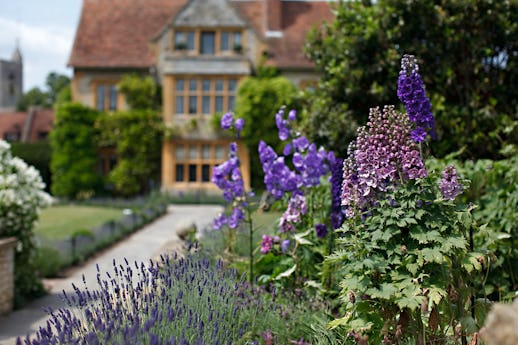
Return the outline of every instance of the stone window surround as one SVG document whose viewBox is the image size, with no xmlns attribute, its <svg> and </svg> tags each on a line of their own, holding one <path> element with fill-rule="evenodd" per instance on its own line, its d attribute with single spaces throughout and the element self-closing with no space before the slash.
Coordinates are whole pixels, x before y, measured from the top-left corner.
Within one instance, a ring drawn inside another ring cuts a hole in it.
<svg viewBox="0 0 518 345">
<path fill-rule="evenodd" d="M 201 37 L 203 32 L 214 32 L 215 36 L 215 40 L 214 45 L 215 51 L 213 55 L 217 56 L 220 55 L 239 54 L 242 52 L 245 45 L 245 31 L 241 28 L 206 28 L 178 27 L 171 30 L 172 52 L 197 56 L 205 54 L 201 54 Z M 228 49 L 222 46 L 223 33 L 228 33 Z M 183 39 L 179 40 L 177 34 L 183 35 Z M 193 42 L 189 42 L 189 37 L 193 37 Z"/>
<path fill-rule="evenodd" d="M 188 118 L 204 116 L 209 116 L 216 113 L 221 113 L 234 110 L 236 97 L 237 88 L 240 78 L 239 76 L 215 75 L 200 75 L 184 76 L 178 75 L 173 78 L 173 106 L 175 118 Z M 206 112 L 205 99 L 209 99 L 209 108 Z M 177 106 L 177 102 L 182 99 L 182 106 Z M 183 80 L 183 88 L 178 82 Z M 220 107 L 216 107 L 218 102 L 222 102 Z M 206 81 L 209 81 L 209 88 L 206 87 Z M 194 104 L 196 107 L 189 107 Z"/>
</svg>

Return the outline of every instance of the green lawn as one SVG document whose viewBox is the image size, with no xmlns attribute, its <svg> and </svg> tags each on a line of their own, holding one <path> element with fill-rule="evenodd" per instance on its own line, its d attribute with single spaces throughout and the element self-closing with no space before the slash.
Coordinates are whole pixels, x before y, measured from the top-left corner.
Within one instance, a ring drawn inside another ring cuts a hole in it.
<svg viewBox="0 0 518 345">
<path fill-rule="evenodd" d="M 89 230 L 104 223 L 109 220 L 116 220 L 122 218 L 122 209 L 103 207 L 69 205 L 59 205 L 43 209 L 40 215 L 38 224 L 35 230 L 35 234 L 51 239 L 57 239 L 68 238 L 72 234 L 78 230 Z"/>
</svg>

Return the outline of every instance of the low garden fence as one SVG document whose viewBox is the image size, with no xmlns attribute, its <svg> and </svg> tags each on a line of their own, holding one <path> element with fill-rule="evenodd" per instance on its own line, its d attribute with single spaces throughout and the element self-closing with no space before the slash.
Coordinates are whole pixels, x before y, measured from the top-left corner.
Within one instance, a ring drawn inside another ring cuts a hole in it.
<svg viewBox="0 0 518 345">
<path fill-rule="evenodd" d="M 158 204 L 135 211 L 127 212 L 121 219 L 109 221 L 93 229 L 88 229 L 78 228 L 71 237 L 59 240 L 38 236 L 36 240 L 38 244 L 41 260 L 37 260 L 40 276 L 53 276 L 61 269 L 67 266 L 83 261 L 97 251 L 108 246 L 131 233 L 132 233 L 166 213 L 167 208 L 167 204 Z"/>
</svg>

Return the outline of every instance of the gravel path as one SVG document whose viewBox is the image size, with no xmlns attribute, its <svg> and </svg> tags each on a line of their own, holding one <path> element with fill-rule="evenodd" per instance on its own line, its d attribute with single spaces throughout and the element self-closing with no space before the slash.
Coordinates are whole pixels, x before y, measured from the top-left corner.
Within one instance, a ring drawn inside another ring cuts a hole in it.
<svg viewBox="0 0 518 345">
<path fill-rule="evenodd" d="M 60 298 L 63 289 L 73 293 L 72 282 L 79 287 L 83 286 L 82 276 L 84 274 L 88 287 L 96 287 L 96 279 L 97 273 L 96 264 L 98 264 L 101 272 L 112 270 L 114 258 L 118 263 L 123 263 L 124 257 L 130 262 L 147 262 L 163 253 L 169 253 L 181 247 L 181 241 L 176 232 L 182 228 L 194 223 L 199 230 L 210 224 L 215 216 L 222 211 L 222 207 L 213 205 L 171 205 L 168 209 L 168 213 L 110 248 L 81 266 L 71 271 L 68 277 L 63 279 L 54 279 L 47 282 L 51 293 L 32 302 L 22 309 L 15 311 L 4 317 L 0 317 L 0 345 L 15 345 L 17 336 L 25 337 L 29 333 L 33 333 L 46 324 L 47 314 L 41 309 L 47 306 L 51 306 L 55 309 L 64 306 Z"/>
</svg>

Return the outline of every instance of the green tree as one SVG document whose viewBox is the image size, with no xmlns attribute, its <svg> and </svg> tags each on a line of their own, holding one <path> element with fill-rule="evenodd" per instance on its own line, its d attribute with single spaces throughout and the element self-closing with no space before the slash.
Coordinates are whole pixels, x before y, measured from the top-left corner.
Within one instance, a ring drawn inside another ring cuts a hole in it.
<svg viewBox="0 0 518 345">
<path fill-rule="evenodd" d="M 131 74 L 127 75 L 124 75 L 117 86 L 118 90 L 124 95 L 127 103 L 131 109 L 158 109 L 161 103 L 159 96 L 160 94 L 157 83 L 155 81 L 151 76 L 142 77 L 137 74 Z"/>
<path fill-rule="evenodd" d="M 54 127 L 50 134 L 50 140 L 52 152 L 50 168 L 51 168 L 53 182 L 51 191 L 53 195 L 77 199 L 91 196 L 101 189 L 102 183 L 102 177 L 96 172 L 97 160 L 97 143 L 98 131 L 94 125 L 98 118 L 100 113 L 95 110 L 77 103 L 61 103 L 56 110 Z"/>
<path fill-rule="evenodd" d="M 24 112 L 28 110 L 30 106 L 39 106 L 46 109 L 51 108 L 52 105 L 49 102 L 47 93 L 43 91 L 38 87 L 34 87 L 23 94 L 19 101 L 18 100 L 17 109 L 18 111 L 22 111 Z"/>
<path fill-rule="evenodd" d="M 48 100 L 52 106 L 57 100 L 59 95 L 64 89 L 69 88 L 70 83 L 70 79 L 68 76 L 59 74 L 56 72 L 50 72 L 47 76 L 46 81 Z"/>
<path fill-rule="evenodd" d="M 464 148 L 464 158 L 498 157 L 502 149 L 516 146 L 518 137 L 517 92 L 513 86 L 517 78 L 516 58 L 518 51 L 518 5 L 517 1 L 454 0 L 415 1 L 396 0 L 380 0 L 375 2 L 367 1 L 341 1 L 336 5 L 335 20 L 310 33 L 305 50 L 307 55 L 317 66 L 322 76 L 317 88 L 308 95 L 308 113 L 307 130 L 314 141 L 345 155 L 347 144 L 354 135 L 357 126 L 365 124 L 370 106 L 399 103 L 396 93 L 397 85 L 393 82 L 397 77 L 402 54 L 413 54 L 418 58 L 424 83 L 431 98 L 436 119 L 438 140 L 431 145 L 437 156 Z"/>
<path fill-rule="evenodd" d="M 62 90 L 69 88 L 70 82 L 70 78 L 65 75 L 59 74 L 56 72 L 50 72 L 46 78 L 46 89 L 42 90 L 38 86 L 31 89 L 21 97 L 17 105 L 18 111 L 27 111 L 30 106 L 38 106 L 47 109 L 52 108 Z"/>
<path fill-rule="evenodd" d="M 245 121 L 242 137 L 250 151 L 252 182 L 253 187 L 261 185 L 262 175 L 263 175 L 258 153 L 258 145 L 260 140 L 267 142 L 278 151 L 282 151 L 281 143 L 277 135 L 277 129 L 274 115 L 279 111 L 282 106 L 286 106 L 288 110 L 292 107 L 297 93 L 297 89 L 287 78 L 273 75 L 270 69 L 267 74 L 260 74 L 255 77 L 249 77 L 243 80 L 239 85 L 237 95 L 236 113 L 238 117 L 242 117 Z"/>
<path fill-rule="evenodd" d="M 116 112 L 110 115 L 99 119 L 97 127 L 102 129 L 100 145 L 116 147 L 118 161 L 115 167 L 108 176 L 108 181 L 113 184 L 116 193 L 125 196 L 131 196 L 148 192 L 158 184 L 161 164 L 161 148 L 163 133 L 163 125 L 162 118 L 153 110 L 132 110 L 121 112 Z"/>
</svg>

